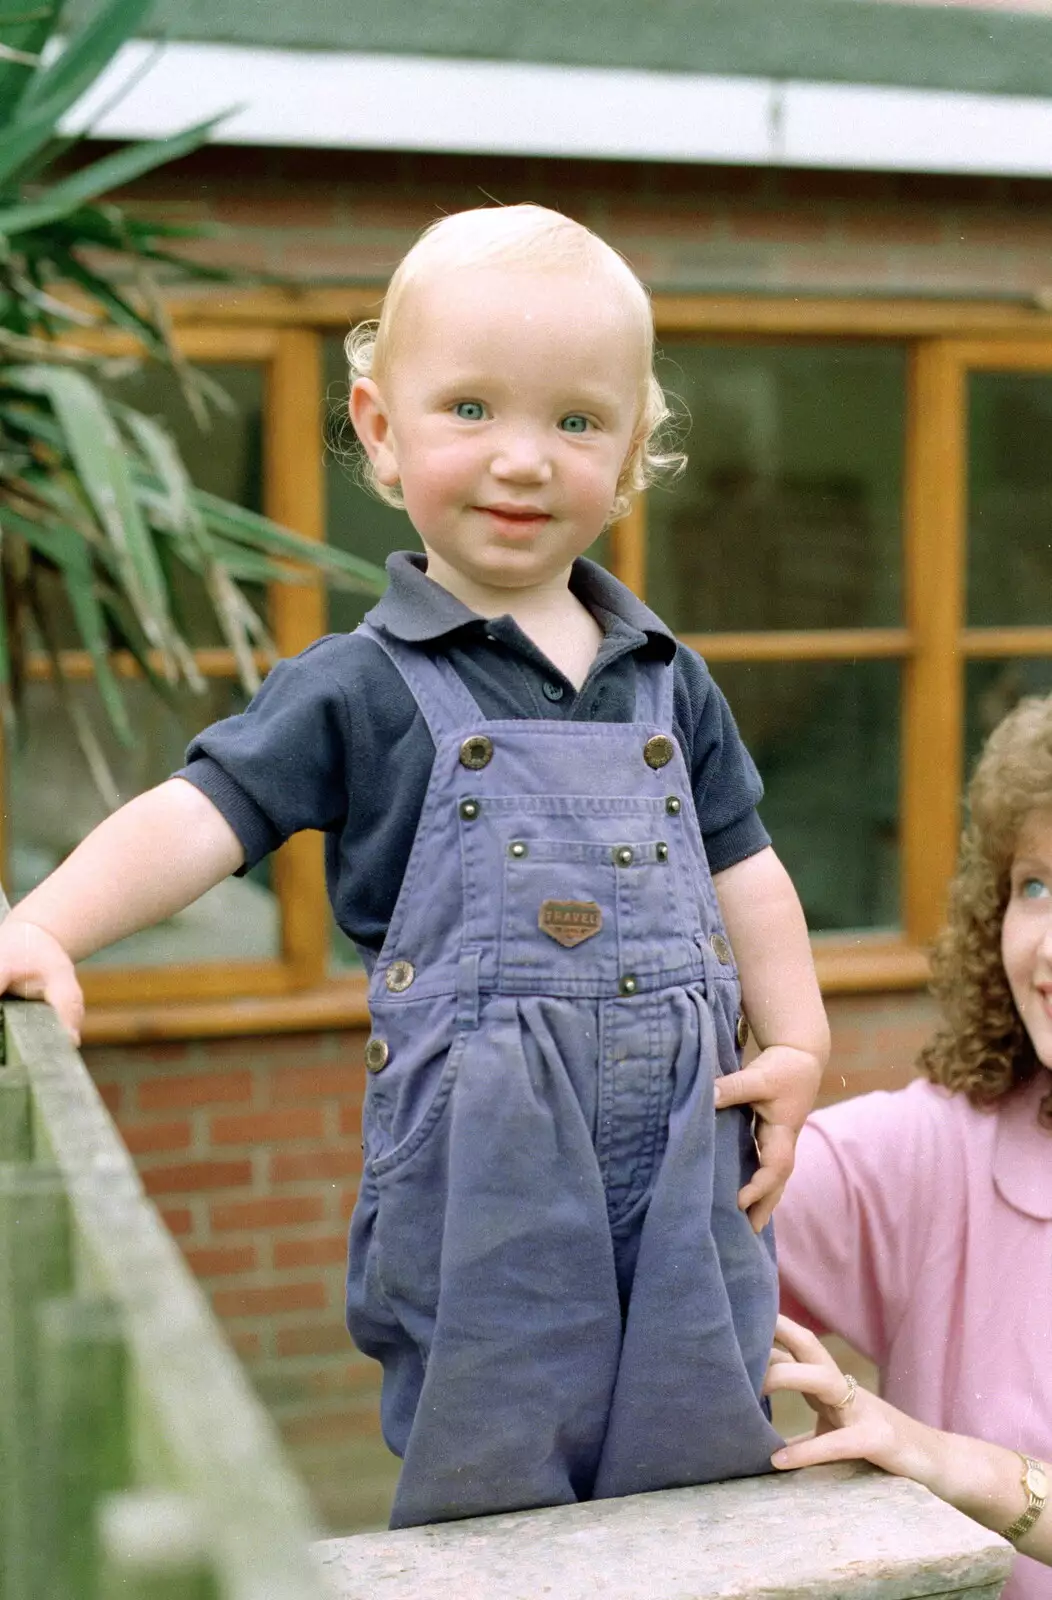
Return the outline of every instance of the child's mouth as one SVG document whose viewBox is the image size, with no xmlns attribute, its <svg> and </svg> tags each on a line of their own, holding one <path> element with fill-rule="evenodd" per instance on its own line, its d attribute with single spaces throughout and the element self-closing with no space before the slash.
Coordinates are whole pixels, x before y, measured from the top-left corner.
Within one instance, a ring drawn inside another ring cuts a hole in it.
<svg viewBox="0 0 1052 1600">
<path fill-rule="evenodd" d="M 551 519 L 549 514 L 533 507 L 487 506 L 478 506 L 474 508 L 492 520 L 506 536 L 520 534 L 525 536 L 534 533 Z"/>
</svg>

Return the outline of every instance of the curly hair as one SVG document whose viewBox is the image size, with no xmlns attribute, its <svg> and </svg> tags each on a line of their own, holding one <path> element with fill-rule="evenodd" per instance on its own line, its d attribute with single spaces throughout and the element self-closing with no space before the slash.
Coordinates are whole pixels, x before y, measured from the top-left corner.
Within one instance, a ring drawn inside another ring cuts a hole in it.
<svg viewBox="0 0 1052 1600">
<path fill-rule="evenodd" d="M 1021 827 L 1034 810 L 1052 809 L 1052 696 L 1024 698 L 993 731 L 977 764 L 968 792 L 968 821 L 963 835 L 958 868 L 950 887 L 947 922 L 932 949 L 932 990 L 942 1010 L 942 1026 L 918 1057 L 920 1070 L 933 1082 L 965 1095 L 974 1106 L 989 1106 L 1033 1078 L 1042 1067 L 1013 1000 L 1001 955 L 1001 927 L 1009 896 L 1011 867 Z M 1042 1100 L 1041 1121 L 1052 1126 L 1052 1091 Z"/>
<path fill-rule="evenodd" d="M 686 456 L 674 448 L 675 418 L 653 369 L 654 331 L 648 292 L 623 257 L 589 229 L 562 214 L 537 205 L 523 204 L 503 207 L 482 207 L 448 216 L 427 228 L 398 266 L 389 284 L 380 317 L 356 324 L 344 341 L 351 387 L 358 378 L 372 376 L 381 382 L 388 366 L 398 314 L 408 288 L 430 269 L 506 263 L 518 266 L 591 268 L 598 264 L 614 274 L 632 302 L 644 336 L 647 359 L 634 431 L 616 488 L 610 523 L 626 515 L 636 494 L 661 477 L 678 475 L 686 463 Z M 379 483 L 366 456 L 359 451 L 359 474 L 365 487 L 388 504 L 403 507 L 400 489 Z"/>
</svg>

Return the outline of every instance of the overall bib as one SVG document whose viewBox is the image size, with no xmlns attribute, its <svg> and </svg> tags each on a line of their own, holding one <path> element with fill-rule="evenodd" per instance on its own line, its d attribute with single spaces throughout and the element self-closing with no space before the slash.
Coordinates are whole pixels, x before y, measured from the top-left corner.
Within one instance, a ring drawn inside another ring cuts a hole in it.
<svg viewBox="0 0 1052 1600">
<path fill-rule="evenodd" d="M 357 1346 L 383 1364 L 383 1435 L 403 1461 L 392 1527 L 632 1493 L 764 1472 L 779 1441 L 759 1396 L 778 1310 L 772 1234 L 755 1236 L 735 1197 L 757 1165 L 748 1110 L 714 1111 L 714 1076 L 738 1068 L 739 985 L 704 853 L 686 764 L 672 733 L 672 665 L 637 661 L 636 720 L 629 724 L 485 719 L 452 666 L 363 623 L 361 630 L 385 651 L 410 688 L 436 744 L 433 771 L 397 905 L 370 980 L 363 1178 L 351 1225 L 346 1319 Z"/>
</svg>

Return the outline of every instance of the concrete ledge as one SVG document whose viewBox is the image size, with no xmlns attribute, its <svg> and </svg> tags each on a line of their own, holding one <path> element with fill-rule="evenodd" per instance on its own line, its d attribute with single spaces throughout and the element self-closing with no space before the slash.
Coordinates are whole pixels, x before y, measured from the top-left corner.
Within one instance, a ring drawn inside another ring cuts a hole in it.
<svg viewBox="0 0 1052 1600">
<path fill-rule="evenodd" d="M 853 1463 L 778 1476 L 322 1542 L 315 1549 L 338 1600 L 605 1600 L 805 1600 L 906 1600 L 923 1595 L 995 1600 L 1009 1572 L 1014 1553 L 1006 1542 L 912 1484 Z"/>
</svg>

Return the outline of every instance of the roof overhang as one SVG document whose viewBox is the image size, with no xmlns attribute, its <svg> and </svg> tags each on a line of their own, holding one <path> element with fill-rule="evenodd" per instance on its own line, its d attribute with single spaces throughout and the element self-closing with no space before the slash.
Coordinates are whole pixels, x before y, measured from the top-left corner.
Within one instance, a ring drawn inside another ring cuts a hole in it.
<svg viewBox="0 0 1052 1600">
<path fill-rule="evenodd" d="M 345 51 L 315 51 L 190 41 L 159 44 L 138 40 L 127 44 L 64 125 L 105 138 L 160 138 L 229 109 L 215 139 L 230 144 L 612 159 L 835 169 L 1052 177 L 1052 95 L 965 92 L 934 88 L 531 61 Z"/>
</svg>

